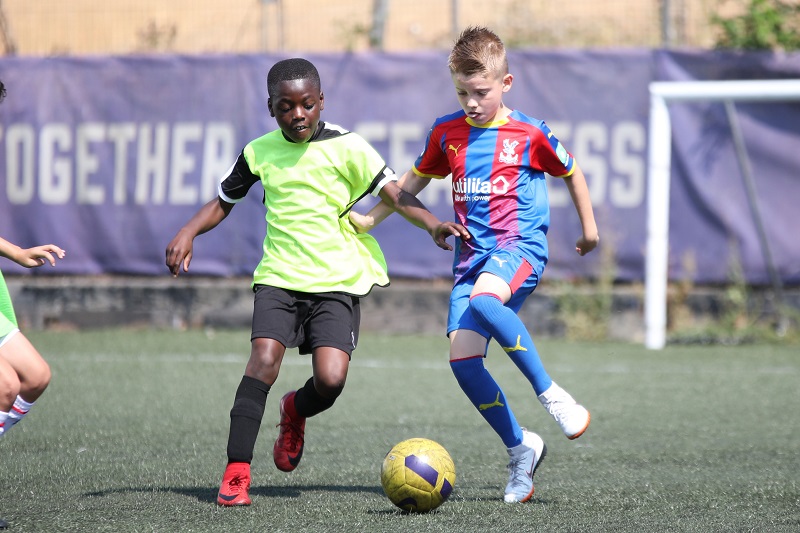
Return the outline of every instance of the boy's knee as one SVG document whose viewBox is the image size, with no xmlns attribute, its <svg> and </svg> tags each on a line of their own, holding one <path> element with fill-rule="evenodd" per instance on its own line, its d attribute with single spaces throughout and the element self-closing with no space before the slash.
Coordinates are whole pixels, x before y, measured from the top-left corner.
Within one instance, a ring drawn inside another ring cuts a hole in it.
<svg viewBox="0 0 800 533">
<path fill-rule="evenodd" d="M 303 387 L 297 390 L 295 397 L 295 405 L 298 415 L 305 417 L 309 417 L 314 416 L 332 407 L 339 395 L 342 391 L 344 384 L 343 382 L 333 381 L 315 375 L 307 380 Z"/>
<path fill-rule="evenodd" d="M 52 374 L 51 369 L 47 363 L 43 361 L 37 376 L 35 386 L 39 392 L 43 392 L 48 386 L 51 380 Z"/>
<path fill-rule="evenodd" d="M 245 374 L 261 381 L 271 386 L 277 379 L 285 350 L 280 343 L 271 339 L 258 338 L 253 340 L 251 348 L 251 353 L 246 367 Z"/>
<path fill-rule="evenodd" d="M 42 359 L 39 364 L 26 375 L 22 384 L 21 382 L 19 394 L 27 401 L 33 401 L 41 395 L 49 385 L 52 375 L 49 365 Z"/>
<path fill-rule="evenodd" d="M 14 402 L 20 391 L 20 380 L 15 372 L 0 371 L 0 407 L 0 411 L 7 411 Z"/>
<path fill-rule="evenodd" d="M 326 399 L 335 400 L 342 392 L 345 384 L 346 376 L 336 375 L 338 376 L 331 376 L 319 377 L 315 376 L 314 381 L 314 387 L 319 395 Z"/>
<path fill-rule="evenodd" d="M 474 319 L 483 327 L 494 322 L 502 312 L 504 308 L 502 301 L 495 294 L 480 294 L 470 298 L 469 307 Z"/>
</svg>

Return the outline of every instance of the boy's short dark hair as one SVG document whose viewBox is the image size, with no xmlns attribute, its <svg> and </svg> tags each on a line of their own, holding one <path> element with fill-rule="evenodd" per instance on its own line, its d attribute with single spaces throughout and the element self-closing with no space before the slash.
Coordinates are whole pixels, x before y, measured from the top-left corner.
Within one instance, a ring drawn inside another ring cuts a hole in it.
<svg viewBox="0 0 800 533">
<path fill-rule="evenodd" d="M 279 83 L 286 81 L 303 79 L 312 81 L 318 89 L 321 87 L 320 77 L 316 68 L 310 61 L 300 58 L 292 58 L 277 62 L 270 70 L 267 77 L 267 87 L 269 96 L 272 97 L 277 91 L 277 87 Z"/>
</svg>

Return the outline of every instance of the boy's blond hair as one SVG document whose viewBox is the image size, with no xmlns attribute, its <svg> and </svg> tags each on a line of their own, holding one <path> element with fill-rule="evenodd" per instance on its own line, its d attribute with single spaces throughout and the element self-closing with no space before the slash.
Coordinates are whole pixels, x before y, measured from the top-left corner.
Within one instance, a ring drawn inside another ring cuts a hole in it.
<svg viewBox="0 0 800 533">
<path fill-rule="evenodd" d="M 463 31 L 455 43 L 448 60 L 448 64 L 451 74 L 459 74 L 465 76 L 472 76 L 476 75 L 501 77 L 508 73 L 508 65 L 505 48 L 503 42 L 493 31 L 481 26 L 470 26 Z"/>
</svg>

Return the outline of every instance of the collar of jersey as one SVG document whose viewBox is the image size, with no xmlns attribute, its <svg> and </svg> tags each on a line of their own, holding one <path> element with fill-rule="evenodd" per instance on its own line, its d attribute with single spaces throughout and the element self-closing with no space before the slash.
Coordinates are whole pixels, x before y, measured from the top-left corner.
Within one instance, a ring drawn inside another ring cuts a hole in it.
<svg viewBox="0 0 800 533">
<path fill-rule="evenodd" d="M 489 128 L 498 127 L 508 123 L 509 121 L 508 115 L 502 119 L 494 121 L 481 125 L 474 122 L 471 118 L 467 117 L 466 122 L 471 126 L 479 128 Z"/>
</svg>

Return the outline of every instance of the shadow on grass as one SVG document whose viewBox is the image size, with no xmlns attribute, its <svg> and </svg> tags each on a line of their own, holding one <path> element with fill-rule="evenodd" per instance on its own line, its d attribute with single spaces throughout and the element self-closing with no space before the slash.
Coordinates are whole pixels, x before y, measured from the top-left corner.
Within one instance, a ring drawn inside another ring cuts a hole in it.
<svg viewBox="0 0 800 533">
<path fill-rule="evenodd" d="M 369 493 L 383 495 L 382 489 L 378 486 L 363 486 L 325 485 L 298 485 L 294 486 L 253 486 L 248 493 L 252 496 L 261 496 L 273 498 L 293 498 L 300 497 L 303 493 L 317 491 L 339 493 Z M 128 487 L 96 491 L 85 493 L 84 497 L 103 497 L 114 494 L 131 493 L 148 493 L 169 492 L 193 498 L 205 503 L 216 503 L 218 488 L 198 487 Z"/>
</svg>

